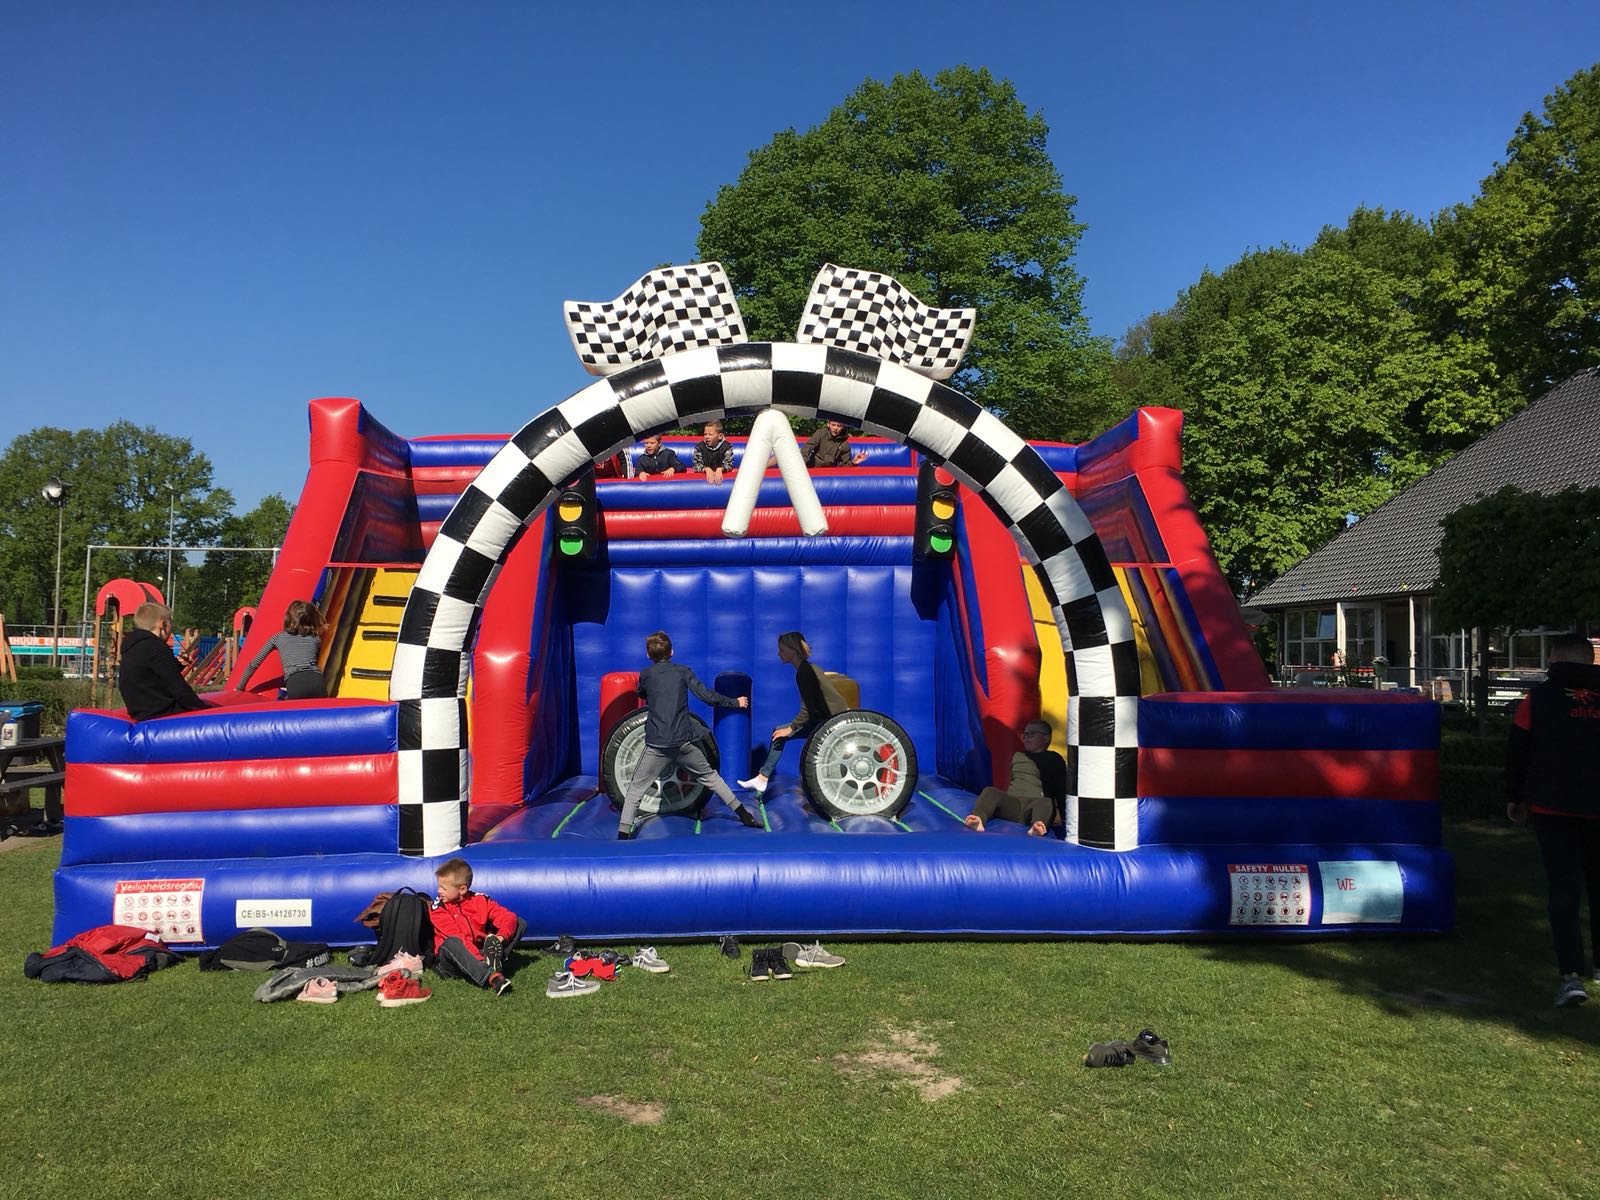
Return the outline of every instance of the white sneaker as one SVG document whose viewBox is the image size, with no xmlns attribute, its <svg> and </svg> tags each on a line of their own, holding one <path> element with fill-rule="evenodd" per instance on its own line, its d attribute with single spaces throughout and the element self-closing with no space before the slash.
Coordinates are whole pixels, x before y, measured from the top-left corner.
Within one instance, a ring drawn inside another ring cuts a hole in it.
<svg viewBox="0 0 1600 1200">
<path fill-rule="evenodd" d="M 783 943 L 782 951 L 785 958 L 791 961 L 797 966 L 808 968 L 834 968 L 844 965 L 846 960 L 825 950 L 819 942 L 808 945 L 803 945 L 793 942 Z"/>
<path fill-rule="evenodd" d="M 753 791 L 759 794 L 764 794 L 768 785 L 768 781 L 760 775 L 758 775 L 750 779 L 737 781 L 739 787 Z"/>
<path fill-rule="evenodd" d="M 601 983 L 596 979 L 576 977 L 569 972 L 559 972 L 551 977 L 546 988 L 546 996 L 552 998 L 585 995 L 599 990 Z"/>
<path fill-rule="evenodd" d="M 632 965 L 651 973 L 666 973 L 671 970 L 670 965 L 662 960 L 653 946 L 647 946 L 639 949 L 632 957 Z"/>
<path fill-rule="evenodd" d="M 1588 1001 L 1588 995 L 1583 981 L 1578 974 L 1572 974 L 1565 977 L 1556 995 L 1554 1004 L 1558 1007 L 1573 1007 L 1583 1004 Z"/>
</svg>

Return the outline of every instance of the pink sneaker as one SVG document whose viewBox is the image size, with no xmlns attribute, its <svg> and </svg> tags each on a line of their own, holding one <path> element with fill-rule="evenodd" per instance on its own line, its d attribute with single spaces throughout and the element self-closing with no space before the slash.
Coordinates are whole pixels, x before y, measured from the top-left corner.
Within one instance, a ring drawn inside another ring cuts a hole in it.
<svg viewBox="0 0 1600 1200">
<path fill-rule="evenodd" d="M 307 982 L 297 997 L 298 1001 L 319 1004 L 331 1004 L 336 1002 L 339 994 L 334 983 L 327 978 L 317 977 Z"/>
<path fill-rule="evenodd" d="M 414 979 L 420 980 L 423 972 L 423 961 L 419 955 L 401 952 L 388 962 L 379 967 L 376 973 L 381 978 L 398 971 Z"/>
</svg>

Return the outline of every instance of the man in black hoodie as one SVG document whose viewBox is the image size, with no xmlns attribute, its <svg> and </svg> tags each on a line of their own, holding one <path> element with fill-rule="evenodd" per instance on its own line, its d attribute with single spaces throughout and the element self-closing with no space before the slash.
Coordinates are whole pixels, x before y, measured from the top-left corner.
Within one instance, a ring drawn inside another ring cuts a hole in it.
<svg viewBox="0 0 1600 1200">
<path fill-rule="evenodd" d="M 1591 947 L 1600 958 L 1600 673 L 1588 638 L 1566 634 L 1551 642 L 1547 680 L 1533 688 L 1517 710 L 1507 747 L 1508 818 L 1519 824 L 1531 822 L 1538 841 L 1548 885 L 1548 912 L 1562 982 L 1554 1003 L 1564 1008 L 1587 1002 L 1580 907 L 1587 888 L 1591 922 Z"/>
<path fill-rule="evenodd" d="M 134 615 L 135 628 L 123 641 L 118 686 L 129 716 L 136 721 L 214 707 L 198 696 L 184 679 L 180 667 L 167 642 L 172 632 L 172 611 L 163 604 L 148 602 L 139 606 Z"/>
</svg>

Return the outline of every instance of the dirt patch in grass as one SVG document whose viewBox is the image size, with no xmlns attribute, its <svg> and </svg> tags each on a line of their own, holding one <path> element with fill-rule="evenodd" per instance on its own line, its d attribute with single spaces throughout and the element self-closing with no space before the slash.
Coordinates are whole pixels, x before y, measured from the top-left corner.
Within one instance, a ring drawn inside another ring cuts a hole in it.
<svg viewBox="0 0 1600 1200">
<path fill-rule="evenodd" d="M 919 1029 L 885 1026 L 876 1041 L 863 1052 L 835 1056 L 841 1071 L 852 1079 L 886 1078 L 914 1086 L 925 1101 L 931 1102 L 946 1098 L 964 1085 L 960 1076 L 947 1075 L 936 1069 L 931 1060 L 939 1052 L 940 1046 Z"/>
<path fill-rule="evenodd" d="M 618 1117 L 634 1124 L 643 1125 L 654 1125 L 662 1123 L 667 1113 L 667 1105 L 657 1102 L 630 1101 L 615 1095 L 595 1095 L 578 1098 L 577 1102 L 580 1106 L 609 1115 Z"/>
</svg>

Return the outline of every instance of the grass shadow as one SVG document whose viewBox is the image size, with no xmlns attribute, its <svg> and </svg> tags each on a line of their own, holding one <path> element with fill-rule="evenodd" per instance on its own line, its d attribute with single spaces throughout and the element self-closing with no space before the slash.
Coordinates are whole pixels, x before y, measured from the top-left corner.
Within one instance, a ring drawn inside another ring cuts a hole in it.
<svg viewBox="0 0 1600 1200">
<path fill-rule="evenodd" d="M 1545 910 L 1544 881 L 1533 837 L 1528 831 L 1490 820 L 1446 824 L 1445 839 L 1457 865 L 1457 930 L 1453 935 L 1308 941 L 1292 944 L 1238 941 L 1205 945 L 1201 952 L 1208 958 L 1257 969 L 1291 971 L 1360 998 L 1401 1019 L 1445 1011 L 1461 1021 L 1497 1023 L 1541 1040 L 1562 1035 L 1590 1045 L 1600 1044 L 1600 1024 L 1582 1010 L 1557 1010 L 1552 1002 L 1558 980 Z"/>
</svg>

